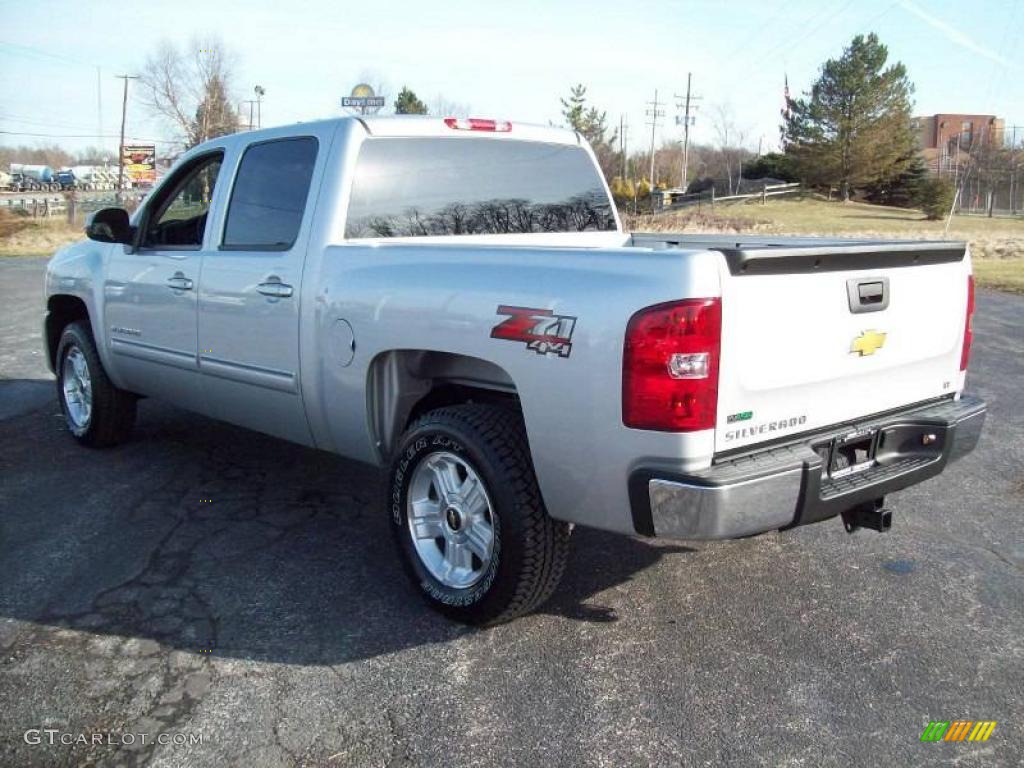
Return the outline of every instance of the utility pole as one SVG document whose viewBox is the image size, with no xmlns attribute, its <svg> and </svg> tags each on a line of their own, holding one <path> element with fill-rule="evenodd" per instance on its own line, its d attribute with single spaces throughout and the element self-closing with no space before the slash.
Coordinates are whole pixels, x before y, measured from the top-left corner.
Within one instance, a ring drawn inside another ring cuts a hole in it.
<svg viewBox="0 0 1024 768">
<path fill-rule="evenodd" d="M 627 176 L 628 138 L 627 140 L 628 124 L 624 115 L 620 115 L 620 130 L 619 134 L 620 140 L 620 150 L 622 158 L 622 178 L 625 183 Z"/>
<path fill-rule="evenodd" d="M 687 74 L 687 89 L 685 97 L 675 95 L 677 109 L 682 108 L 684 111 L 682 121 L 684 132 L 684 137 L 682 155 L 682 163 L 680 189 L 685 190 L 687 185 L 688 163 L 688 147 L 689 131 L 691 123 L 690 112 L 692 102 L 700 100 L 703 97 L 691 95 L 692 72 Z M 678 115 L 676 119 L 678 125 L 680 121 Z M 680 99 L 685 99 L 684 103 L 679 102 Z M 692 105 L 692 109 L 696 110 L 696 105 Z"/>
<path fill-rule="evenodd" d="M 242 102 L 249 105 L 249 111 L 248 130 L 252 131 L 254 127 L 253 117 L 254 113 L 254 106 L 257 102 L 254 100 L 245 100 Z"/>
<path fill-rule="evenodd" d="M 664 110 L 659 109 L 660 103 L 658 100 L 658 91 L 655 89 L 653 102 L 647 102 L 651 108 L 647 110 L 645 114 L 651 118 L 648 123 L 651 127 L 651 138 L 650 183 L 652 190 L 655 186 L 655 136 L 659 118 L 663 117 L 665 113 Z"/>
<path fill-rule="evenodd" d="M 123 92 L 122 115 L 120 133 L 118 182 L 117 197 L 118 202 L 122 200 L 124 177 L 124 145 L 128 88 L 128 81 L 132 79 L 138 79 L 138 76 L 123 75 L 119 75 L 114 76 L 123 80 Z"/>
<path fill-rule="evenodd" d="M 102 146 L 103 140 L 102 113 L 101 76 L 101 70 L 99 66 L 96 67 L 97 83 L 97 144 Z"/>
<path fill-rule="evenodd" d="M 1010 178 L 1010 210 L 1011 216 L 1016 215 L 1016 189 L 1017 163 L 1017 154 L 1016 137 L 1018 125 L 1012 126 L 1012 134 L 1010 154 L 1011 161 Z"/>
<path fill-rule="evenodd" d="M 257 128 L 261 128 L 261 106 L 262 98 L 265 94 L 265 89 L 259 85 L 255 85 L 254 91 L 256 96 L 257 116 Z"/>
</svg>

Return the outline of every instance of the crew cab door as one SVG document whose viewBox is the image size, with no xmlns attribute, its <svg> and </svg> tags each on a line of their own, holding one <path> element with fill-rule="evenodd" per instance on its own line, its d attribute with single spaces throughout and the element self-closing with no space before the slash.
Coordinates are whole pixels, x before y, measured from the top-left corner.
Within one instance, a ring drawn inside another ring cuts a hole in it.
<svg viewBox="0 0 1024 768">
<path fill-rule="evenodd" d="M 201 263 L 213 240 L 207 221 L 224 155 L 220 149 L 198 156 L 176 171 L 146 204 L 138 221 L 139 233 L 136 248 L 116 246 L 111 249 L 104 287 L 105 327 L 113 363 L 125 387 L 130 391 L 162 398 L 194 410 L 205 411 L 198 376 L 197 341 L 197 297 Z"/>
<path fill-rule="evenodd" d="M 314 136 L 280 138 L 250 144 L 241 154 L 227 201 L 220 244 L 204 260 L 199 289 L 199 362 L 203 389 L 212 416 L 299 443 L 313 444 L 300 393 L 299 368 L 299 293 L 305 252 L 312 216 L 314 171 L 318 171 L 319 140 Z"/>
</svg>

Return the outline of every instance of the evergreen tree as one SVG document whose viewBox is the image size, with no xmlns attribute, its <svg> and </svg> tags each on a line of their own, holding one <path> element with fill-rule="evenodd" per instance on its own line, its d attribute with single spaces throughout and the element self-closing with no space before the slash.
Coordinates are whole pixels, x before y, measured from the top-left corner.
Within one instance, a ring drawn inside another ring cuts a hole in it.
<svg viewBox="0 0 1024 768">
<path fill-rule="evenodd" d="M 394 103 L 395 114 L 428 114 L 428 108 L 426 104 L 420 100 L 412 90 L 407 87 L 403 86 L 399 94 Z"/>
<path fill-rule="evenodd" d="M 951 179 L 932 176 L 923 181 L 919 193 L 919 204 L 928 220 L 940 220 L 947 216 L 953 204 L 956 190 Z"/>
<path fill-rule="evenodd" d="M 752 161 L 745 164 L 743 168 L 743 178 L 754 180 L 766 178 L 777 179 L 784 182 L 796 182 L 799 177 L 796 170 L 793 157 L 785 154 L 772 152 L 764 154 Z"/>
<path fill-rule="evenodd" d="M 225 80 L 219 76 L 213 76 L 206 85 L 202 100 L 198 104 L 192 128 L 189 145 L 193 146 L 208 140 L 237 132 L 239 128 L 238 118 L 232 107 L 227 95 Z"/>
<path fill-rule="evenodd" d="M 873 202 L 886 205 L 909 208 L 918 206 L 925 183 L 929 177 L 929 172 L 922 156 L 916 150 L 910 158 L 906 167 L 899 175 L 891 179 L 885 179 L 867 186 L 865 192 L 867 199 Z"/>
<path fill-rule="evenodd" d="M 848 200 L 854 189 L 898 177 L 909 165 L 915 153 L 915 137 L 911 125 L 911 95 L 913 87 L 901 62 L 886 66 L 889 52 L 874 33 L 855 37 L 840 58 L 828 60 L 823 66 L 819 77 L 806 98 L 788 99 L 783 135 L 786 153 L 794 158 L 801 177 L 810 183 L 838 185 L 843 200 Z"/>
<path fill-rule="evenodd" d="M 615 144 L 618 139 L 618 131 L 609 129 L 607 125 L 607 113 L 587 104 L 586 87 L 582 83 L 570 88 L 570 95 L 568 99 L 560 99 L 563 108 L 562 114 L 569 127 L 577 131 L 586 139 L 593 149 L 606 178 L 612 178 L 616 168 L 616 151 Z"/>
</svg>

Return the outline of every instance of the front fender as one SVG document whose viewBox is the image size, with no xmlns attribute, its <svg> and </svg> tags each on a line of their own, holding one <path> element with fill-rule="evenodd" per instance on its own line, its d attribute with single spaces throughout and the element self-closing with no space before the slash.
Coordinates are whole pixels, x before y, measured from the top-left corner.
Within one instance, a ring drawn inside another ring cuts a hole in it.
<svg viewBox="0 0 1024 768">
<path fill-rule="evenodd" d="M 101 361 L 107 374 L 117 387 L 121 385 L 110 356 L 103 321 L 103 297 L 106 262 L 111 248 L 123 246 L 100 243 L 89 240 L 84 240 L 69 245 L 57 251 L 47 264 L 44 293 L 47 307 L 54 296 L 73 296 L 85 304 L 91 329 Z"/>
</svg>

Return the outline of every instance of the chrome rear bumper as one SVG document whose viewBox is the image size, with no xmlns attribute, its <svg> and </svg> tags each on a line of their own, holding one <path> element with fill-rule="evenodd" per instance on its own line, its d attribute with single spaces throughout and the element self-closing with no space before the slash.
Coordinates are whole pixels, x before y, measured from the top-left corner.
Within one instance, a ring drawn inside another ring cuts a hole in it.
<svg viewBox="0 0 1024 768">
<path fill-rule="evenodd" d="M 979 439 L 986 412 L 984 401 L 967 396 L 844 425 L 804 437 L 802 441 L 725 460 L 700 473 L 676 476 L 641 471 L 631 479 L 634 523 L 639 533 L 680 539 L 719 539 L 736 538 L 831 518 L 862 503 L 920 482 L 941 473 L 946 464 L 972 451 Z M 857 472 L 827 474 L 829 441 L 854 432 L 877 434 L 874 465 Z"/>
</svg>

